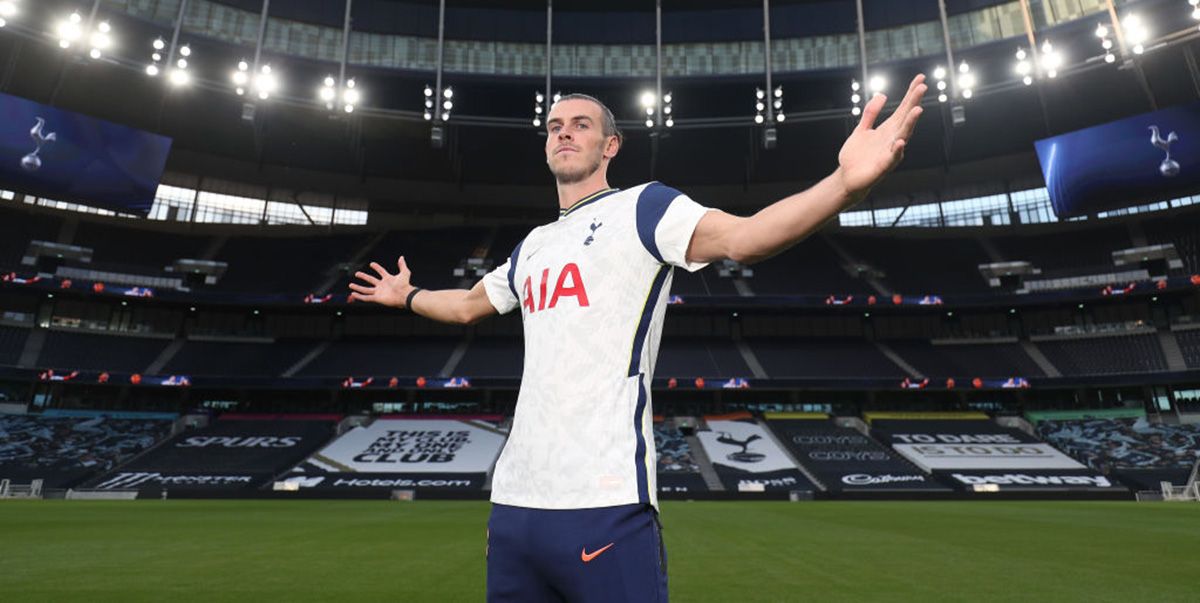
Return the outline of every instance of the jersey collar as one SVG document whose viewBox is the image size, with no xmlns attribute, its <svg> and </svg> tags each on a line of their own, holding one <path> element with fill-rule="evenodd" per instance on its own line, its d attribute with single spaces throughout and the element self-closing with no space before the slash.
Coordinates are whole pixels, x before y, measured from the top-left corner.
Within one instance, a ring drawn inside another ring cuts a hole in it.
<svg viewBox="0 0 1200 603">
<path fill-rule="evenodd" d="M 591 204 L 607 196 L 619 191 L 619 189 L 610 187 L 589 195 L 573 204 L 569 207 L 564 209 L 560 209 L 560 220 L 584 206 Z"/>
</svg>

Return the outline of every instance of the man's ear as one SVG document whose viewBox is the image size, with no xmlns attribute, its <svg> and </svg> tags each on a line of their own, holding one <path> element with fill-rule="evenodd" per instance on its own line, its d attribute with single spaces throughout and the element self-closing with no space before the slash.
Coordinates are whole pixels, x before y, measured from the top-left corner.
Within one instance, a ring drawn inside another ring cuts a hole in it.
<svg viewBox="0 0 1200 603">
<path fill-rule="evenodd" d="M 619 153 L 620 145 L 619 138 L 615 135 L 607 137 L 604 156 L 610 159 L 615 157 Z"/>
</svg>

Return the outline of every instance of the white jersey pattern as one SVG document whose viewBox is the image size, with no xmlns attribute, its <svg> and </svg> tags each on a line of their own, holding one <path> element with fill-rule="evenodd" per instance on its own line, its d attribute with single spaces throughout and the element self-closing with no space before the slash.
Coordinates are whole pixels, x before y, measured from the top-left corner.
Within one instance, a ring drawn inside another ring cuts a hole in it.
<svg viewBox="0 0 1200 603">
<path fill-rule="evenodd" d="M 499 312 L 522 311 L 525 351 L 523 374 L 512 429 L 494 471 L 491 499 L 494 503 L 541 509 L 580 509 L 640 503 L 657 505 L 656 468 L 650 389 L 674 267 L 695 271 L 707 264 L 687 262 L 686 253 L 695 227 L 708 210 L 675 189 L 653 182 L 622 191 L 611 189 L 595 193 L 560 212 L 559 221 L 535 228 L 514 250 L 508 261 L 483 278 L 488 299 Z"/>
</svg>

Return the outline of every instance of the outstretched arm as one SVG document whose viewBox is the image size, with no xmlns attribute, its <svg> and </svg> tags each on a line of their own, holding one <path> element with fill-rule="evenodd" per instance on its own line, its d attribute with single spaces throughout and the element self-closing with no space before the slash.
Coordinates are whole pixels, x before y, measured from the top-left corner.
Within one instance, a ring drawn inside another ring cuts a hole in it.
<svg viewBox="0 0 1200 603">
<path fill-rule="evenodd" d="M 497 312 L 485 294 L 483 282 L 479 281 L 472 289 L 422 290 L 413 297 L 411 310 L 415 313 L 436 321 L 455 324 L 473 324 Z M 355 276 L 367 284 L 350 283 L 351 299 L 403 309 L 409 295 L 415 288 L 410 282 L 411 274 L 402 255 L 398 260 L 398 273 L 391 274 L 375 261 L 370 264 L 376 275 L 356 271 Z"/>
<path fill-rule="evenodd" d="M 777 254 L 799 242 L 841 212 L 862 200 L 873 186 L 901 161 L 908 141 L 922 112 L 920 101 L 927 88 L 922 74 L 912 81 L 905 97 L 891 117 L 876 127 L 875 123 L 886 102 L 886 97 L 877 94 L 866 106 L 861 121 L 839 152 L 839 167 L 830 175 L 809 189 L 785 198 L 748 217 L 737 217 L 721 211 L 710 211 L 698 223 L 692 237 L 687 256 L 688 262 L 707 262 L 727 258 L 743 263 L 757 262 Z"/>
</svg>

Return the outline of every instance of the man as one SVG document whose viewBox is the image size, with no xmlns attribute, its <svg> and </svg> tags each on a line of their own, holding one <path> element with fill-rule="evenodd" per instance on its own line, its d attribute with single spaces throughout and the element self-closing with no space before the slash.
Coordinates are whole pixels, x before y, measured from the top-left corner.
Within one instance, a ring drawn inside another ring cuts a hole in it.
<svg viewBox="0 0 1200 603">
<path fill-rule="evenodd" d="M 899 162 L 921 111 L 924 76 L 916 77 L 896 112 L 876 128 L 875 122 L 887 100 L 879 94 L 866 105 L 862 120 L 840 150 L 838 170 L 811 188 L 782 200 L 745 219 L 704 207 L 675 190 L 654 181 L 622 192 L 607 186 L 607 168 L 620 149 L 622 137 L 609 110 L 595 98 L 569 94 L 553 105 L 547 119 L 546 161 L 557 182 L 560 211 L 559 221 L 535 228 L 502 265 L 469 290 L 428 291 L 413 286 L 404 257 L 399 257 L 397 275 L 372 262 L 375 274 L 355 273 L 365 284 L 351 283 L 351 298 L 404 309 L 441 322 L 471 324 L 496 313 L 521 310 L 525 341 L 524 371 L 511 433 L 495 468 L 488 538 L 488 601 L 667 601 L 666 558 L 657 517 L 654 444 L 649 390 L 674 266 L 693 272 L 723 257 L 750 264 L 785 250 L 864 197 L 870 188 Z"/>
</svg>

